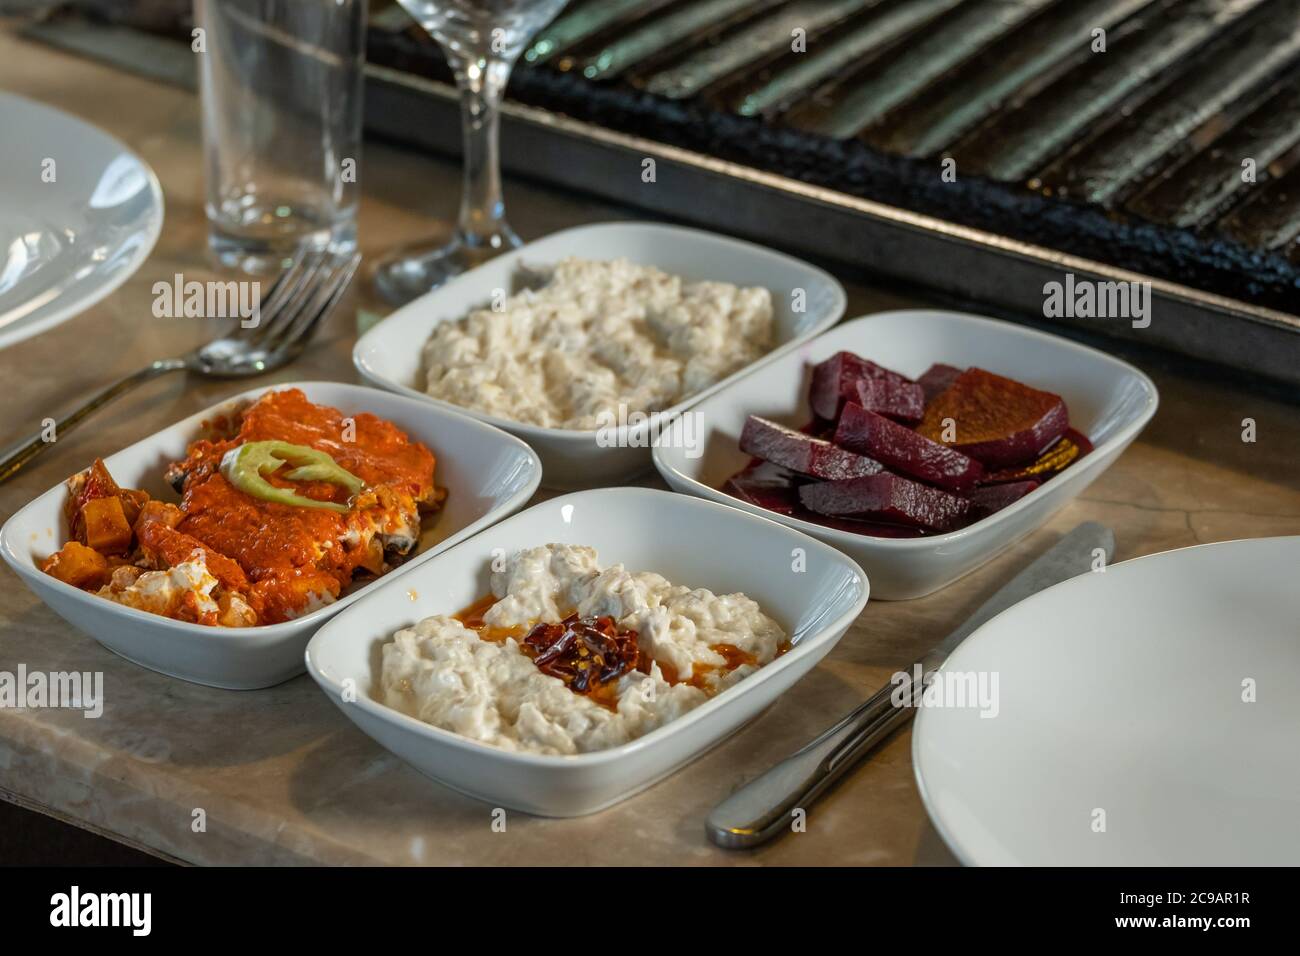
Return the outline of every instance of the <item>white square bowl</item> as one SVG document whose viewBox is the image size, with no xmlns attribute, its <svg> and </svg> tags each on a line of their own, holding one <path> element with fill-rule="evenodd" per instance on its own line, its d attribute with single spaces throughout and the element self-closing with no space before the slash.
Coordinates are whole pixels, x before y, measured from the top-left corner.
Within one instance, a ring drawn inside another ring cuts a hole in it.
<svg viewBox="0 0 1300 956">
<path fill-rule="evenodd" d="M 352 354 L 360 375 L 377 386 L 476 417 L 520 437 L 538 452 L 544 467 L 547 486 L 559 488 L 585 487 L 622 481 L 650 468 L 650 435 L 669 420 L 751 369 L 766 364 L 840 320 L 847 300 L 842 285 L 828 273 L 802 261 L 750 243 L 699 230 L 652 223 L 620 222 L 583 226 L 561 231 L 475 268 L 391 314 L 359 339 Z M 534 426 L 456 406 L 425 395 L 421 383 L 423 346 L 437 324 L 459 318 L 490 303 L 495 290 L 513 290 L 522 267 L 550 266 L 569 256 L 603 260 L 625 257 L 639 265 L 652 266 L 693 281 L 712 280 L 768 288 L 772 293 L 777 344 L 773 351 L 731 376 L 636 425 L 622 425 L 602 443 L 597 440 L 598 432 Z M 804 311 L 794 312 L 792 293 L 798 289 L 804 292 Z"/>
<path fill-rule="evenodd" d="M 329 697 L 364 733 L 429 777 L 490 804 L 545 816 L 575 816 L 603 809 L 655 783 L 717 743 L 768 707 L 827 653 L 861 612 L 868 597 L 868 582 L 858 566 L 837 551 L 779 524 L 710 503 L 647 488 L 613 488 L 574 493 L 538 504 L 376 590 L 320 629 L 306 648 L 308 670 Z M 622 563 L 632 571 L 656 570 L 674 584 L 707 588 L 719 594 L 743 591 L 791 635 L 792 649 L 696 709 L 627 744 L 581 755 L 555 756 L 508 752 L 430 725 L 383 705 L 377 693 L 382 646 L 396 631 L 431 615 L 456 613 L 489 592 L 489 566 L 494 556 L 549 543 L 584 544 L 596 548 L 602 567 Z"/>
<path fill-rule="evenodd" d="M 1014 324 L 953 312 L 905 309 L 851 320 L 728 386 L 692 410 L 700 418 L 694 431 L 701 441 L 695 451 L 672 443 L 669 431 L 654 445 L 654 464 L 673 489 L 765 516 L 811 535 L 851 555 L 870 574 L 873 598 L 889 600 L 910 599 L 932 593 L 971 571 L 1041 525 L 1105 471 L 1154 415 L 1158 400 L 1155 384 L 1138 369 L 1092 348 Z M 1073 427 L 1090 437 L 1095 450 L 1031 493 L 994 515 L 950 533 L 910 539 L 889 539 L 846 532 L 768 511 L 721 492 L 720 487 L 750 460 L 737 445 L 747 415 L 757 415 L 797 428 L 812 419 L 808 401 L 811 367 L 845 349 L 915 379 L 934 363 L 979 367 L 1064 397 Z"/>
<path fill-rule="evenodd" d="M 398 569 L 343 596 L 337 601 L 291 621 L 249 628 L 230 628 L 177 621 L 104 600 L 40 572 L 39 563 L 65 543 L 69 532 L 62 510 L 68 493 L 62 482 L 21 509 L 0 528 L 0 554 L 38 596 L 58 614 L 120 656 L 161 673 L 210 686 L 231 689 L 255 689 L 279 683 L 302 673 L 305 643 L 320 625 L 379 584 L 398 576 L 523 506 L 540 484 L 541 468 L 536 455 L 519 440 L 471 418 L 364 386 L 322 382 L 300 382 L 258 387 L 224 401 L 104 459 L 110 472 L 122 487 L 141 488 L 164 500 L 177 500 L 162 476 L 167 463 L 184 457 L 189 444 L 206 432 L 203 423 L 237 410 L 243 403 L 273 389 L 299 388 L 314 402 L 335 407 L 347 413 L 370 412 L 397 425 L 413 439 L 424 443 L 437 455 L 435 481 L 449 490 L 445 504 L 423 531 L 416 553 Z"/>
</svg>

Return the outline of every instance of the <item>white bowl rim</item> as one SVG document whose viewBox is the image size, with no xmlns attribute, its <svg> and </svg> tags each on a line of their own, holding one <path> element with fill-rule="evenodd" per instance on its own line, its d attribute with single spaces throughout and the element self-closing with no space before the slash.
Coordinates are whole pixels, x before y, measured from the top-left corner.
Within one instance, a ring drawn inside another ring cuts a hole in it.
<svg viewBox="0 0 1300 956">
<path fill-rule="evenodd" d="M 809 262 L 756 243 L 703 229 L 658 222 L 635 220 L 617 220 L 569 227 L 547 235 L 516 250 L 524 254 L 533 244 L 562 238 L 572 233 L 631 227 L 667 233 L 689 233 L 744 247 L 752 255 L 794 263 L 810 271 L 826 284 L 833 297 L 833 302 L 824 319 L 811 329 L 775 347 L 752 362 L 705 389 L 685 397 L 673 406 L 653 413 L 644 413 L 646 420 L 633 425 L 621 424 L 613 431 L 615 444 L 622 448 L 628 435 L 659 427 L 758 368 L 764 363 L 806 343 L 839 324 L 847 305 L 847 294 L 842 284 L 829 272 Z M 381 388 L 447 408 L 530 439 L 544 439 L 586 444 L 595 441 L 602 429 L 583 430 L 538 426 L 475 410 L 436 398 L 392 379 L 370 366 L 364 355 L 363 345 L 380 327 L 382 320 L 357 340 L 352 352 L 354 368 L 368 381 Z M 449 286 L 443 285 L 425 295 L 433 295 Z M 457 278 L 472 274 L 472 270 Z"/>
<path fill-rule="evenodd" d="M 879 318 L 922 315 L 956 319 L 970 323 L 991 326 L 1029 337 L 1049 341 L 1058 346 L 1106 363 L 1132 376 L 1146 392 L 1147 402 L 1135 417 L 1094 449 L 1082 460 L 1111 451 L 1136 437 L 1154 415 L 1158 407 L 1158 390 L 1150 377 L 1134 366 L 1097 349 L 1046 332 L 983 316 L 940 309 L 905 309 L 870 313 L 838 324 L 828 331 L 838 331 L 857 324 L 865 325 Z M 1044 491 L 1050 489 L 1050 483 L 1044 483 L 1008 506 L 962 528 L 947 533 L 907 538 L 891 538 L 853 533 L 772 512 L 773 520 L 812 536 L 820 535 L 835 542 L 837 547 L 866 543 L 884 550 L 899 551 L 925 551 L 940 546 L 962 542 L 965 538 L 1025 509 Z M 752 514 L 766 511 L 711 487 L 683 473 L 665 461 L 661 448 L 664 436 L 660 436 L 652 446 L 653 461 L 660 474 L 670 470 L 679 481 L 728 498 L 726 505 Z M 731 386 L 761 369 L 745 371 Z M 722 504 L 710 495 L 702 498 Z M 1068 468 L 1053 479 L 1069 474 Z M 722 395 L 720 391 L 710 398 Z"/>
<path fill-rule="evenodd" d="M 854 606 L 824 625 L 782 655 L 694 709 L 629 742 L 608 748 L 574 755 L 550 755 L 505 750 L 423 722 L 361 693 L 343 707 L 359 706 L 370 715 L 434 742 L 449 744 L 462 751 L 534 768 L 579 768 L 616 762 L 631 756 L 696 723 L 788 667 L 790 663 L 812 653 L 831 634 L 851 626 L 868 602 L 870 586 L 866 573 L 853 559 L 828 545 L 762 516 L 742 514 L 742 519 L 765 521 L 798 539 L 801 547 L 813 547 L 856 574 L 861 586 Z M 671 498 L 688 507 L 727 508 L 718 503 L 651 488 L 620 486 L 577 491 L 543 501 L 540 506 L 553 507 L 573 498 L 611 494 L 658 499 Z M 307 671 L 327 695 L 338 695 L 343 689 L 340 683 L 320 671 L 311 652 L 326 631 L 366 601 L 378 596 L 377 590 L 366 595 L 330 621 L 313 635 L 305 651 Z M 498 523 L 502 524 L 526 514 L 531 508 Z M 434 558 L 449 556 L 454 548 Z"/>
<path fill-rule="evenodd" d="M 0 528 L 0 553 L 21 576 L 52 586 L 71 597 L 93 601 L 106 614 L 129 620 L 142 620 L 187 634 L 195 634 L 216 639 L 251 643 L 251 639 L 273 639 L 298 630 L 322 616 L 334 617 L 366 595 L 360 592 L 401 575 L 412 568 L 409 560 L 354 592 L 304 615 L 280 623 L 237 628 L 180 621 L 102 599 L 40 571 L 15 550 L 11 526 L 42 497 L 63 487 L 61 483 L 38 495 L 13 514 Z M 262 391 L 319 386 L 340 387 L 352 390 L 376 391 L 390 398 L 410 401 L 403 396 L 357 384 L 316 380 L 302 380 L 268 385 L 229 396 L 185 419 L 175 422 L 105 457 L 133 450 L 156 439 L 158 435 L 192 418 L 216 414 L 222 409 Z M 470 419 L 474 424 L 501 433 L 495 436 L 523 449 L 531 463 L 532 477 L 526 486 L 492 511 L 509 510 L 528 501 L 540 486 L 542 468 L 536 452 L 524 442 L 485 423 Z M 438 544 L 447 550 L 481 530 L 489 512 Z"/>
</svg>

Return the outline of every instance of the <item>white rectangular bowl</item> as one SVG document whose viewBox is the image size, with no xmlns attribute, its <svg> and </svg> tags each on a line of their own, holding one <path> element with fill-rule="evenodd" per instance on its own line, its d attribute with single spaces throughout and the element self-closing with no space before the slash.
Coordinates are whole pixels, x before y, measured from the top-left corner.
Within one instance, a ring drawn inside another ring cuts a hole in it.
<svg viewBox="0 0 1300 956">
<path fill-rule="evenodd" d="M 192 416 L 104 459 L 118 485 L 143 489 L 165 501 L 178 499 L 162 477 L 167 463 L 184 457 L 189 444 L 204 434 L 203 422 L 231 413 L 243 403 L 273 389 L 300 388 L 310 400 L 351 413 L 369 412 L 394 423 L 413 439 L 424 443 L 437 455 L 435 481 L 449 490 L 444 506 L 421 535 L 416 554 L 393 572 L 347 593 L 337 601 L 291 621 L 250 628 L 230 628 L 177 621 L 104 600 L 40 572 L 39 563 L 65 543 L 69 532 L 62 510 L 68 493 L 62 482 L 15 513 L 0 530 L 0 554 L 39 597 L 58 614 L 120 656 L 161 673 L 210 686 L 231 689 L 254 689 L 278 684 L 303 672 L 303 649 L 315 630 L 366 592 L 410 570 L 524 505 L 540 484 L 541 468 L 536 455 L 519 440 L 471 418 L 364 386 L 322 382 L 299 382 L 254 388 Z M 69 463 L 70 474 L 88 463 Z"/>
<path fill-rule="evenodd" d="M 777 348 L 746 368 L 758 368 L 831 326 L 843 316 L 846 300 L 844 289 L 830 274 L 798 259 L 753 244 L 704 231 L 654 223 L 616 222 L 571 228 L 546 237 L 467 272 L 389 315 L 359 339 L 352 354 L 360 375 L 377 386 L 473 416 L 518 436 L 537 451 L 543 464 L 547 486 L 559 488 L 587 487 L 623 481 L 650 468 L 650 432 L 747 371 L 743 370 L 655 415 L 648 424 L 622 425 L 605 443 L 597 443 L 597 432 L 533 426 L 467 409 L 425 395 L 421 381 L 423 347 L 437 323 L 455 320 L 489 304 L 495 291 L 514 289 L 521 266 L 550 266 L 569 256 L 600 260 L 624 257 L 639 265 L 652 266 L 694 281 L 713 280 L 744 286 L 764 286 L 772 292 Z M 794 290 L 804 290 L 804 310 L 793 310 Z"/>
<path fill-rule="evenodd" d="M 779 524 L 706 502 L 651 489 L 613 488 L 575 493 L 538 504 L 414 569 L 392 585 L 385 584 L 321 628 L 307 646 L 308 671 L 346 716 L 377 742 L 431 778 L 491 804 L 545 816 L 567 817 L 593 812 L 633 795 L 679 768 L 752 719 L 804 675 L 835 645 L 866 604 L 869 584 L 858 566 L 837 551 Z M 721 594 L 743 591 L 790 634 L 794 648 L 700 707 L 630 743 L 604 750 L 567 757 L 508 752 L 430 725 L 383 705 L 377 693 L 382 646 L 396 631 L 434 614 L 454 614 L 489 592 L 489 566 L 494 556 L 549 543 L 585 544 L 595 547 L 602 567 L 622 563 L 632 571 L 656 570 L 674 584 L 707 588 Z M 796 572 L 798 551 L 803 553 L 804 570 Z"/>
<path fill-rule="evenodd" d="M 911 599 L 934 592 L 973 570 L 1042 524 L 1099 476 L 1136 437 L 1155 412 L 1158 400 L 1155 384 L 1137 368 L 1094 349 L 1018 325 L 949 311 L 908 310 L 881 313 L 847 322 L 734 383 L 697 406 L 692 413 L 701 416 L 695 431 L 703 440 L 695 458 L 663 436 L 654 448 L 655 466 L 673 489 L 765 516 L 816 537 L 852 556 L 870 574 L 873 598 L 891 600 Z M 747 415 L 756 415 L 798 428 L 813 417 L 808 402 L 811 367 L 843 349 L 915 378 L 934 363 L 979 367 L 1064 397 L 1073 426 L 1093 440 L 1095 450 L 1014 504 L 970 526 L 949 533 L 911 539 L 888 539 L 837 530 L 758 508 L 718 489 L 750 460 L 737 445 Z"/>
</svg>

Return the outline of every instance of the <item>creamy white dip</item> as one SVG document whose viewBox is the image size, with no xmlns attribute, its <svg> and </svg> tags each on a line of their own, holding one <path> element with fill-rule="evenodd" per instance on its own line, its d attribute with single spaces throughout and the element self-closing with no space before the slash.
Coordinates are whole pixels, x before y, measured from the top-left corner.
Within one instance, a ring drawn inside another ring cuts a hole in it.
<svg viewBox="0 0 1300 956">
<path fill-rule="evenodd" d="M 787 635 L 745 594 L 721 594 L 674 585 L 654 572 L 629 573 L 621 564 L 601 570 L 591 547 L 553 544 L 518 552 L 490 581 L 497 601 L 483 617 L 487 627 L 503 628 L 559 621 L 575 611 L 582 617 L 612 615 L 621 628 L 638 631 L 640 648 L 653 660 L 649 673 L 630 671 L 618 679 L 616 709 L 605 707 L 539 670 L 515 640 L 487 641 L 456 619 L 439 614 L 398 632 L 382 649 L 381 687 L 384 703 L 430 724 L 503 749 L 546 754 L 574 754 L 611 747 L 635 739 L 705 702 L 710 696 L 744 678 L 776 656 Z M 727 659 L 712 648 L 730 644 L 756 661 L 727 670 Z"/>
<path fill-rule="evenodd" d="M 425 390 L 429 395 L 457 405 L 527 424 L 581 430 L 609 427 L 630 414 L 660 411 L 714 384 L 770 351 L 774 344 L 772 299 L 768 289 L 708 281 L 695 282 L 626 260 L 596 261 L 571 258 L 559 262 L 541 288 L 523 290 L 462 319 L 438 323 L 424 347 Z"/>
</svg>

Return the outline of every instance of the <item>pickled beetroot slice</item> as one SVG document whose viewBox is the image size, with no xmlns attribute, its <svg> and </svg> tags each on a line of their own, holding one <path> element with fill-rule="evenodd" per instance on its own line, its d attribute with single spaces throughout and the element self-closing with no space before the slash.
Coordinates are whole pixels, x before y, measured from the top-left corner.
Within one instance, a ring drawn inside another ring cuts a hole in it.
<svg viewBox="0 0 1300 956">
<path fill-rule="evenodd" d="M 820 418 L 833 420 L 837 418 L 845 401 L 856 400 L 856 383 L 864 379 L 882 379 L 900 384 L 910 381 L 899 374 L 849 352 L 841 351 L 814 367 L 809 399 L 812 410 Z"/>
<path fill-rule="evenodd" d="M 916 381 L 924 390 L 924 397 L 927 404 L 937 396 L 951 386 L 958 376 L 962 373 L 962 369 L 942 363 L 935 363 Z"/>
<path fill-rule="evenodd" d="M 970 520 L 980 520 L 999 511 L 1023 497 L 1040 486 L 1040 482 L 1035 479 L 983 487 L 974 490 L 966 496 L 971 504 Z"/>
<path fill-rule="evenodd" d="M 878 473 L 883 470 L 879 462 L 837 447 L 829 442 L 808 435 L 756 416 L 748 416 L 740 438 L 740 447 L 743 452 L 800 473 L 828 480 L 865 476 Z"/>
<path fill-rule="evenodd" d="M 978 462 L 946 446 L 923 437 L 915 432 L 850 402 L 844 407 L 834 438 L 836 444 L 853 452 L 868 456 L 904 474 L 952 491 L 963 491 L 974 487 L 983 475 L 983 468 Z"/>
<path fill-rule="evenodd" d="M 947 431 L 947 421 L 952 420 L 951 447 L 979 461 L 988 469 L 999 469 L 1023 463 L 1035 458 L 1061 437 L 1069 424 L 1067 407 L 1059 395 L 1039 390 L 978 368 L 970 368 L 957 377 L 953 384 L 930 403 L 916 432 L 934 441 L 942 441 Z"/>
<path fill-rule="evenodd" d="M 878 379 L 859 379 L 855 384 L 855 402 L 865 409 L 895 420 L 912 423 L 920 422 L 924 414 L 925 404 L 925 394 L 921 385 L 909 382 L 896 382 L 882 378 Z"/>
<path fill-rule="evenodd" d="M 971 503 L 965 499 L 892 474 L 885 473 L 878 475 L 804 485 L 799 488 L 800 502 L 812 511 L 835 517 L 868 518 L 895 524 L 904 524 L 939 531 L 946 531 L 960 524 L 971 509 Z"/>
<path fill-rule="evenodd" d="M 1044 481 L 1059 473 L 1093 450 L 1092 444 L 1086 436 L 1072 428 L 1068 428 L 1061 438 L 1033 461 L 1025 465 L 986 473 L 982 483 L 988 485 L 1031 480 Z"/>
<path fill-rule="evenodd" d="M 835 422 L 829 421 L 814 417 L 815 418 L 797 430 L 806 435 L 824 440 L 829 441 L 833 435 L 835 427 Z"/>
</svg>

